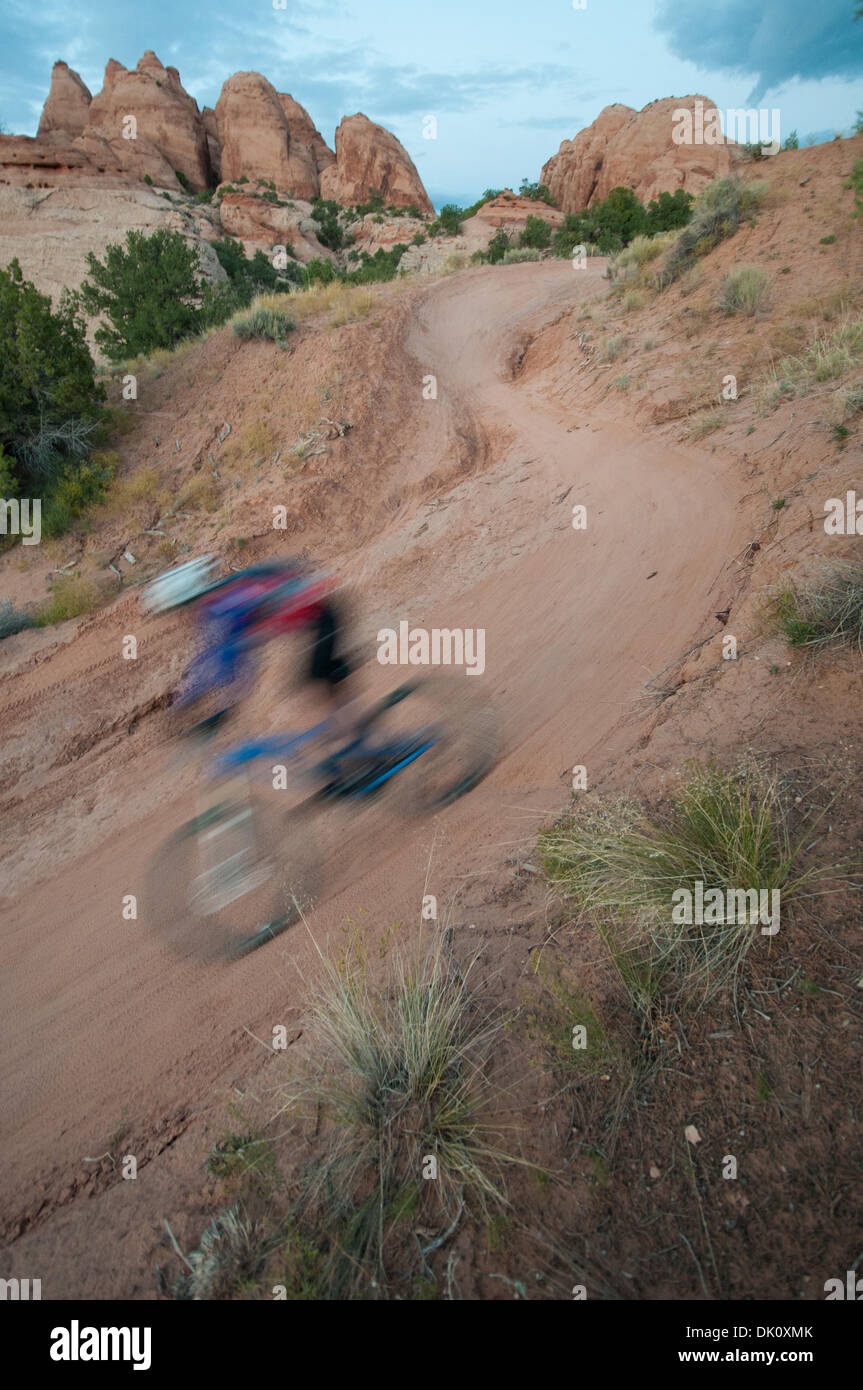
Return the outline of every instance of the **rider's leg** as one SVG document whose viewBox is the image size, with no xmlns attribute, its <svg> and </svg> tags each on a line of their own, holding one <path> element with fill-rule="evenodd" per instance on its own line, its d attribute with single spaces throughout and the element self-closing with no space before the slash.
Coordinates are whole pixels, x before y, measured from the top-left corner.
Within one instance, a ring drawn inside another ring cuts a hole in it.
<svg viewBox="0 0 863 1390">
<path fill-rule="evenodd" d="M 317 685 L 323 685 L 328 706 L 328 725 L 325 737 L 329 742 L 344 742 L 352 733 L 357 714 L 357 701 L 349 663 L 344 654 L 344 627 L 337 609 L 330 601 L 322 605 L 317 621 L 308 678 Z"/>
</svg>

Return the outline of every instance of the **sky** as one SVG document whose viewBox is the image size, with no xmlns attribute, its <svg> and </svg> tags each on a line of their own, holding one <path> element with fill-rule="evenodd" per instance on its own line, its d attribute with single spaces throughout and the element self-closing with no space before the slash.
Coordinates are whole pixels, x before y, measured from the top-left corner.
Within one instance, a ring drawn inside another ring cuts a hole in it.
<svg viewBox="0 0 863 1390">
<path fill-rule="evenodd" d="M 55 0 L 0 0 L 0 123 L 8 133 L 35 134 L 55 59 L 64 59 L 96 93 L 109 57 L 133 68 L 146 48 L 178 68 L 184 87 L 202 107 L 215 105 L 223 81 L 235 71 L 254 69 L 304 105 L 330 146 L 340 117 L 361 111 L 395 133 L 411 156 L 434 203 L 470 204 L 488 187 L 518 186 L 523 177 L 538 180 L 542 164 L 610 103 L 621 102 L 639 109 L 656 98 L 702 93 L 724 110 L 755 106 L 780 110 L 781 139 L 796 128 L 802 144 L 848 133 L 863 102 L 863 20 L 853 20 L 859 0 L 540 0 L 345 0 L 149 0 L 145 5 L 115 0 L 80 0 L 72 7 Z"/>
</svg>

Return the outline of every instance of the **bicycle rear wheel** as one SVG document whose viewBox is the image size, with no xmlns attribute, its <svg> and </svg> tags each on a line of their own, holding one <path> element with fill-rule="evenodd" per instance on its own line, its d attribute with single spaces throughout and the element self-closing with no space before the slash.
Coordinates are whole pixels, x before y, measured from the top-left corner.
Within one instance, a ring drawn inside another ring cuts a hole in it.
<svg viewBox="0 0 863 1390">
<path fill-rule="evenodd" d="M 288 815 L 271 800 L 233 795 L 213 805 L 183 824 L 159 849 L 148 870 L 142 915 L 160 939 L 180 955 L 209 962 L 239 958 L 276 937 L 312 908 L 320 881 L 306 821 Z"/>
<path fill-rule="evenodd" d="M 421 755 L 394 775 L 393 786 L 400 806 L 407 814 L 428 814 L 442 809 L 472 789 L 489 772 L 498 758 L 500 745 L 498 720 L 490 701 L 465 684 L 465 678 L 430 675 L 409 680 L 375 705 L 359 729 L 370 748 L 391 743 L 395 747 L 401 739 L 428 741 L 429 745 Z"/>
</svg>

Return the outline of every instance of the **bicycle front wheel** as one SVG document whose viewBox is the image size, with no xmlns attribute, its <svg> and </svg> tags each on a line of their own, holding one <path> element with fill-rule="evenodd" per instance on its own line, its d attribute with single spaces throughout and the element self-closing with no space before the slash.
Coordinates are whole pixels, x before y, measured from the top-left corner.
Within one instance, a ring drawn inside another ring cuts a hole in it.
<svg viewBox="0 0 863 1390">
<path fill-rule="evenodd" d="M 156 935 L 178 954 L 208 962 L 237 958 L 270 941 L 312 909 L 318 886 L 317 868 L 306 825 L 270 802 L 258 797 L 233 797 L 214 804 L 181 826 L 159 849 L 148 870 L 143 915 Z"/>
</svg>

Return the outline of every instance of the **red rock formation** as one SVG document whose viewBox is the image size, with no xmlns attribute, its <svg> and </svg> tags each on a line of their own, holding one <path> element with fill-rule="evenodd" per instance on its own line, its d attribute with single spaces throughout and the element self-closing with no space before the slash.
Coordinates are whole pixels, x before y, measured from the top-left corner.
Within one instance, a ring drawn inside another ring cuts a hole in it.
<svg viewBox="0 0 863 1390">
<path fill-rule="evenodd" d="M 394 135 L 360 113 L 342 119 L 335 133 L 336 161 L 321 172 L 321 195 L 345 205 L 353 205 L 367 201 L 370 193 L 381 193 L 385 205 L 401 207 L 415 204 L 420 211 L 431 213 L 433 208 L 414 165 L 404 148 Z"/>
<path fill-rule="evenodd" d="M 630 187 L 644 204 L 663 191 L 673 192 L 680 187 L 694 193 L 715 177 L 729 173 L 734 157 L 734 144 L 676 144 L 673 135 L 677 125 L 673 113 L 703 103 L 705 122 L 714 105 L 707 97 L 666 98 L 649 104 L 640 112 L 619 103 L 605 108 L 591 125 L 578 133 L 573 140 L 563 140 L 558 153 L 544 164 L 540 180 L 548 186 L 558 206 L 565 212 L 578 212 L 604 199 L 614 186 Z"/>
<path fill-rule="evenodd" d="M 211 175 L 214 185 L 219 184 L 221 177 L 220 171 L 221 165 L 221 144 L 219 136 L 216 114 L 213 108 L 204 107 L 202 111 L 202 118 L 206 134 Z"/>
<path fill-rule="evenodd" d="M 335 155 L 311 118 L 306 108 L 285 93 L 279 92 L 278 96 L 288 124 L 290 135 L 290 146 L 301 146 L 309 152 L 314 165 L 315 174 L 319 174 L 335 162 Z"/>
<path fill-rule="evenodd" d="M 347 205 L 366 200 L 372 191 L 381 192 L 387 205 L 407 206 L 413 203 L 428 214 L 434 211 L 413 164 L 396 137 L 360 114 L 343 120 L 338 130 L 336 154 L 329 148 L 304 108 L 288 94 L 278 94 L 264 76 L 251 72 L 239 72 L 225 82 L 215 109 L 200 110 L 183 88 L 177 68 L 165 65 L 148 49 L 132 71 L 112 59 L 108 61 L 101 91 L 93 98 L 77 74 L 62 62 L 56 63 L 37 138 L 0 136 L 0 182 L 35 187 L 64 186 L 78 179 L 135 185 L 146 179 L 164 189 L 178 190 L 182 185 L 198 191 L 221 182 L 271 182 L 281 195 L 309 201 L 323 194 Z"/>
<path fill-rule="evenodd" d="M 308 217 L 308 204 L 294 207 L 281 207 L 244 193 L 224 193 L 219 206 L 219 218 L 224 231 L 241 239 L 249 252 L 278 245 L 289 247 L 300 261 L 305 262 L 314 257 L 332 260 L 332 252 L 323 246 L 316 238 L 317 224 Z"/>
<path fill-rule="evenodd" d="M 118 140 L 110 142 L 86 129 L 84 134 L 71 140 L 62 132 L 50 132 L 44 137 L 0 137 L 0 182 L 13 186 L 39 188 L 100 185 L 109 188 L 137 186 L 147 174 L 154 185 L 179 191 L 180 185 L 171 167 L 158 149 L 148 140 L 141 138 L 134 142 Z"/>
<path fill-rule="evenodd" d="M 288 94 L 278 94 L 289 128 L 292 155 L 295 151 L 302 152 L 301 157 L 305 159 L 307 151 L 309 161 L 314 170 L 316 186 L 316 194 L 320 192 L 319 175 L 324 169 L 335 163 L 336 157 L 314 125 L 307 111 Z"/>
<path fill-rule="evenodd" d="M 142 141 L 161 153 L 171 170 L 180 172 L 194 191 L 200 191 L 209 185 L 211 174 L 206 129 L 196 103 L 183 89 L 176 68 L 165 68 L 153 52 L 147 50 L 133 72 L 112 60 L 107 64 L 103 89 L 91 101 L 85 134 L 96 134 L 108 141 L 123 165 L 133 174 L 143 177 L 145 160 L 137 156 L 147 148 Z M 129 116 L 134 117 L 135 139 L 124 133 L 131 129 Z"/>
<path fill-rule="evenodd" d="M 91 100 L 91 93 L 79 76 L 62 61 L 57 61 L 53 67 L 49 94 L 44 106 L 37 133 L 39 139 L 60 131 L 71 138 L 81 134 L 87 122 Z"/>
<path fill-rule="evenodd" d="M 487 229 L 490 236 L 494 230 L 502 227 L 508 231 L 522 231 L 528 217 L 537 217 L 554 227 L 561 225 L 564 219 L 564 213 L 542 202 L 517 195 L 511 190 L 505 189 L 495 198 L 483 204 L 472 217 L 462 225 L 463 234 L 471 234 L 474 230 Z"/>
<path fill-rule="evenodd" d="M 224 82 L 215 110 L 221 150 L 221 181 L 232 183 L 244 176 L 250 181 L 259 178 L 274 182 L 279 191 L 290 193 L 297 182 L 307 180 L 308 172 L 305 162 L 291 158 L 288 121 L 277 94 L 271 83 L 258 72 L 239 72 Z M 315 196 L 315 190 L 310 190 L 310 196 Z"/>
<path fill-rule="evenodd" d="M 237 73 L 224 84 L 215 111 L 215 141 L 219 144 L 220 179 L 231 184 L 244 176 L 251 181 L 265 179 L 274 183 L 278 191 L 295 198 L 310 200 L 320 195 L 320 172 L 335 162 L 335 155 L 327 146 L 305 109 L 289 95 L 276 93 L 272 85 L 258 72 Z"/>
</svg>

